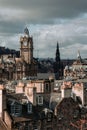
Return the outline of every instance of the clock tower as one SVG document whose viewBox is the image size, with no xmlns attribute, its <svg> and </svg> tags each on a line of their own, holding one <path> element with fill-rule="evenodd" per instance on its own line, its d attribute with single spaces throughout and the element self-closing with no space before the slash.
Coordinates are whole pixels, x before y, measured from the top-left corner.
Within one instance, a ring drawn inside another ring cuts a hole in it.
<svg viewBox="0 0 87 130">
<path fill-rule="evenodd" d="M 33 41 L 32 37 L 29 36 L 29 31 L 26 27 L 24 30 L 24 36 L 20 37 L 20 45 L 21 43 L 20 52 L 20 56 L 22 59 L 24 61 L 29 64 L 31 64 L 33 60 Z"/>
</svg>

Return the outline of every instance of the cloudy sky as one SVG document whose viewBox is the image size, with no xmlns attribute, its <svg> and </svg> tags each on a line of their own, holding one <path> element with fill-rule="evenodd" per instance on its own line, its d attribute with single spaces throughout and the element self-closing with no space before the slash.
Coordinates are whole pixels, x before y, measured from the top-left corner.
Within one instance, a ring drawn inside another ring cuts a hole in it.
<svg viewBox="0 0 87 130">
<path fill-rule="evenodd" d="M 77 58 L 77 53 L 79 49 L 81 54 L 82 58 L 87 58 L 87 0 L 0 0 L 0 46 L 3 46 L 8 47 L 12 49 L 17 49 L 17 51 L 20 47 L 19 40 L 21 35 L 23 35 L 25 26 L 26 27 L 28 27 L 30 35 L 31 36 L 33 36 L 34 46 L 34 56 L 39 58 L 50 57 L 54 58 L 55 57 L 56 47 L 57 42 L 59 43 L 61 59 L 64 59 Z"/>
</svg>

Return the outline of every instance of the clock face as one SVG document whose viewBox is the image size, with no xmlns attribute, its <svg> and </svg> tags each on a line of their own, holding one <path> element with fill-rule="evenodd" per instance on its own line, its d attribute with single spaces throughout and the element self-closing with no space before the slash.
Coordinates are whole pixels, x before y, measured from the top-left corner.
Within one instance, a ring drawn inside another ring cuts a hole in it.
<svg viewBox="0 0 87 130">
<path fill-rule="evenodd" d="M 24 45 L 25 46 L 27 46 L 27 42 L 25 40 Z"/>
</svg>

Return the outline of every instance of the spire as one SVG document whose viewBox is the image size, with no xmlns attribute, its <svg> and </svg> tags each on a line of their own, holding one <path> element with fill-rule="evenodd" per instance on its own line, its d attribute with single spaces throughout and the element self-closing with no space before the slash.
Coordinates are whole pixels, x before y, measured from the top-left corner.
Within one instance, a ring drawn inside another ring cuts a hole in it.
<svg viewBox="0 0 87 130">
<path fill-rule="evenodd" d="M 56 62 L 60 62 L 60 57 L 59 46 L 58 42 L 57 42 L 56 55 L 56 59 L 55 57 Z"/>
<path fill-rule="evenodd" d="M 80 51 L 78 49 L 77 58 L 79 60 L 81 60 Z"/>
<path fill-rule="evenodd" d="M 58 79 L 62 78 L 63 74 L 63 65 L 60 59 L 59 45 L 57 41 L 56 55 L 54 64 L 54 68 L 55 78 Z"/>
<path fill-rule="evenodd" d="M 28 36 L 29 36 L 29 31 L 27 27 L 24 29 L 24 33 Z"/>
</svg>

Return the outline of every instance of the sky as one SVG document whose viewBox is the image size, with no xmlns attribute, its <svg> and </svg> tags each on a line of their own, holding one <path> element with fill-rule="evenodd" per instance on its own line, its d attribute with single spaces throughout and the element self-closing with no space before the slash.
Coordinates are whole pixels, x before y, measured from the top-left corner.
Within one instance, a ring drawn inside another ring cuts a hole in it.
<svg viewBox="0 0 87 130">
<path fill-rule="evenodd" d="M 34 51 L 34 57 L 43 58 L 55 58 L 56 49 L 57 43 L 58 41 L 59 45 L 60 55 L 61 59 L 76 59 L 78 50 L 80 51 L 80 54 L 82 58 L 87 58 L 87 0 L 0 0 L 0 46 L 4 46 L 13 49 L 19 50 L 20 48 L 20 36 L 24 36 L 24 29 L 27 27 L 29 30 L 29 35 L 33 37 Z"/>
</svg>

